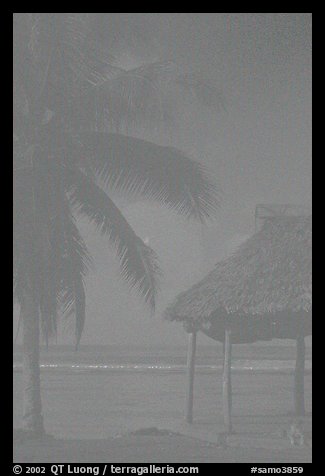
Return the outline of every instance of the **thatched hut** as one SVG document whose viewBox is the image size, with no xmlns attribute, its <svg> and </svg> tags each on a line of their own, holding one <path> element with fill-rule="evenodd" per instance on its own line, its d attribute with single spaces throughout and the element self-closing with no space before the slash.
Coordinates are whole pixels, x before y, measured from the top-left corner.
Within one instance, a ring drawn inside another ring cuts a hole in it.
<svg viewBox="0 0 325 476">
<path fill-rule="evenodd" d="M 296 339 L 297 353 L 295 376 L 295 412 L 299 415 L 304 414 L 304 359 L 305 345 L 304 338 L 312 332 L 311 320 L 312 300 L 312 217 L 281 216 L 268 218 L 261 229 L 249 239 L 231 256 L 218 264 L 206 277 L 176 298 L 175 302 L 167 308 L 165 315 L 168 320 L 182 321 L 190 336 L 188 365 L 189 369 L 189 383 L 187 409 L 187 420 L 192 421 L 194 364 L 196 333 L 199 330 L 214 339 L 224 343 L 224 377 L 223 381 L 224 413 L 226 427 L 231 430 L 230 412 L 231 408 L 231 343 L 244 343 L 275 338 Z"/>
</svg>

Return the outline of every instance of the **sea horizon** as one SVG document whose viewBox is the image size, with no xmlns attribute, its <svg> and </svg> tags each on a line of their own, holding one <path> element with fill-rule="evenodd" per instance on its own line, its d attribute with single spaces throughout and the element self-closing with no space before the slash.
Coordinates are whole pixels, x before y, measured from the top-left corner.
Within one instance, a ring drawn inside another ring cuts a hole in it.
<svg viewBox="0 0 325 476">
<path fill-rule="evenodd" d="M 165 344 L 158 346 L 111 344 L 104 345 L 98 344 L 84 344 L 76 351 L 72 345 L 60 344 L 49 346 L 48 350 L 43 345 L 41 349 L 40 364 L 41 370 L 48 371 L 70 371 L 123 372 L 127 371 L 148 372 L 184 372 L 186 368 L 186 360 L 187 350 L 186 345 L 178 346 Z M 287 345 L 271 343 L 259 343 L 254 345 L 250 344 L 233 345 L 232 369 L 237 370 L 285 371 L 293 369 L 295 364 L 295 346 L 291 344 Z M 197 371 L 208 372 L 222 369 L 222 344 L 204 344 L 198 346 L 196 362 Z M 22 349 L 21 345 L 15 345 L 13 356 L 13 370 L 19 372 L 22 367 Z M 311 370 L 311 347 L 307 345 L 305 367 L 307 371 Z"/>
</svg>

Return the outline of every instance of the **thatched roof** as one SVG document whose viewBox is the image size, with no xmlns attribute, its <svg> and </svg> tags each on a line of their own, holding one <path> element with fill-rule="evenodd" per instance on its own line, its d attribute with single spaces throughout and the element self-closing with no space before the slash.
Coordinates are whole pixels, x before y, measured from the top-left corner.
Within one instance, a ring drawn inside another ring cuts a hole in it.
<svg viewBox="0 0 325 476">
<path fill-rule="evenodd" d="M 213 270 L 203 279 L 185 292 L 181 293 L 165 312 L 165 317 L 169 320 L 173 320 L 202 323 L 208 321 L 212 322 L 222 316 L 226 320 L 230 315 L 242 320 L 246 317 L 251 322 L 267 316 L 284 316 L 310 313 L 312 306 L 312 216 L 304 217 L 275 217 L 267 219 L 262 229 L 245 242 L 233 255 L 217 264 Z"/>
</svg>

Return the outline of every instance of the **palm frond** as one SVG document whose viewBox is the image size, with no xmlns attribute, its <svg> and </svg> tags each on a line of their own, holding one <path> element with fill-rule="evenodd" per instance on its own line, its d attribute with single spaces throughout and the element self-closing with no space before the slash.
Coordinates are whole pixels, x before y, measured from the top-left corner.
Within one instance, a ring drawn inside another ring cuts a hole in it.
<svg viewBox="0 0 325 476">
<path fill-rule="evenodd" d="M 92 158 L 95 169 L 107 188 L 114 188 L 126 194 L 137 195 L 147 199 L 156 200 L 186 217 L 198 219 L 202 222 L 206 219 L 212 217 L 218 208 L 220 201 L 220 192 L 210 179 L 204 167 L 188 157 L 182 152 L 172 147 L 161 146 L 144 140 L 119 134 L 97 133 L 84 133 L 82 140 Z"/>
<path fill-rule="evenodd" d="M 75 300 L 76 324 L 75 328 L 76 332 L 75 333 L 76 340 L 75 347 L 77 351 L 79 345 L 82 334 L 84 327 L 86 316 L 86 303 L 84 285 L 82 279 L 76 279 L 75 282 Z"/>
<path fill-rule="evenodd" d="M 93 266 L 93 261 L 88 249 L 80 233 L 70 209 L 68 200 L 65 201 L 65 209 L 62 215 L 57 217 L 63 219 L 64 235 L 64 243 L 61 245 L 64 251 L 63 263 L 66 267 L 65 268 L 64 276 L 72 276 L 75 274 L 80 275 L 82 279 L 86 276 L 88 272 Z M 58 243 L 57 246 L 61 246 Z"/>
<path fill-rule="evenodd" d="M 72 277 L 69 272 L 69 278 L 64 277 L 61 283 L 61 288 L 58 297 L 58 308 L 63 319 L 66 321 L 74 320 L 75 336 L 75 349 L 77 350 L 79 346 L 85 323 L 86 317 L 86 298 L 83 279 L 80 274 L 75 271 Z"/>
<path fill-rule="evenodd" d="M 87 85 L 93 85 L 103 80 L 111 69 L 112 57 L 99 43 L 94 34 L 93 24 L 96 14 L 82 13 L 26 13 L 17 15 L 18 24 L 14 27 L 15 47 L 15 62 L 16 78 L 24 77 L 24 82 L 31 95 L 37 98 L 39 106 L 46 100 L 46 106 L 63 115 L 67 115 L 69 111 L 68 104 L 77 91 L 83 90 Z M 23 61 L 24 68 L 20 65 Z"/>
<path fill-rule="evenodd" d="M 57 307 L 57 302 L 56 287 L 51 285 L 48 281 L 47 283 L 43 283 L 43 287 L 40 298 L 40 308 L 41 328 L 43 337 L 47 348 L 49 344 L 49 339 L 57 335 L 57 322 L 58 318 Z"/>
<path fill-rule="evenodd" d="M 76 95 L 74 102 L 74 116 L 78 115 L 83 126 L 89 130 L 89 126 L 102 130 L 108 127 L 119 130 L 144 123 L 148 126 L 157 128 L 161 125 L 165 125 L 172 121 L 172 112 L 167 106 L 164 87 L 173 69 L 173 64 L 169 62 L 155 62 L 128 70 L 116 67 L 110 69 L 105 79 L 100 81 L 91 88 L 86 89 L 86 94 Z"/>
<path fill-rule="evenodd" d="M 108 197 L 106 193 L 85 175 L 81 173 L 75 173 L 71 180 L 70 198 L 72 205 L 77 212 L 91 221 L 103 235 L 107 236 L 110 242 L 114 247 L 119 258 L 122 277 L 128 282 L 131 287 L 135 287 L 149 304 L 154 311 L 158 284 L 157 280 L 160 273 L 155 252 L 140 239 L 136 234 L 113 201 Z"/>
<path fill-rule="evenodd" d="M 59 308 L 63 317 L 68 321 L 73 315 L 75 324 L 75 350 L 78 349 L 84 328 L 86 317 L 86 298 L 83 279 L 79 273 L 74 272 L 73 278 L 70 272 L 70 279 L 64 279 L 62 283 L 62 288 L 58 297 L 59 304 Z"/>
<path fill-rule="evenodd" d="M 32 165 L 35 159 L 35 147 L 29 146 L 25 150 L 18 154 L 14 154 L 15 165 L 24 167 L 29 166 L 25 170 L 25 174 L 13 174 L 13 257 L 15 285 L 15 290 L 17 299 L 20 303 L 27 286 L 30 287 L 32 283 L 38 283 L 41 269 L 40 242 L 41 217 L 38 213 L 38 209 L 36 205 L 35 195 L 37 183 L 37 178 L 34 172 Z M 27 279 L 29 274 L 31 279 Z"/>
<path fill-rule="evenodd" d="M 77 350 L 84 327 L 86 315 L 86 300 L 83 280 L 92 264 L 92 260 L 87 248 L 80 234 L 73 217 L 70 211 L 68 201 L 65 200 L 63 212 L 56 218 L 62 221 L 63 231 L 61 238 L 58 239 L 56 234 L 56 242 L 55 246 L 61 251 L 60 274 L 60 283 L 57 297 L 59 311 L 63 318 L 68 319 L 74 316 L 75 328 L 75 345 Z"/>
<path fill-rule="evenodd" d="M 58 314 L 67 314 L 72 310 L 75 317 L 76 339 L 76 346 L 78 346 L 84 325 L 85 319 L 85 296 L 83 288 L 83 279 L 92 263 L 87 249 L 80 235 L 69 208 L 69 204 L 65 197 L 65 185 L 63 165 L 56 160 L 52 165 L 41 159 L 44 153 L 43 147 L 38 147 L 37 152 L 34 157 L 35 166 L 30 166 L 16 169 L 14 175 L 14 290 L 17 301 L 21 303 L 30 280 L 37 281 L 38 285 L 38 294 L 42 333 L 47 346 L 50 338 L 56 335 Z M 34 215 L 32 211 L 33 198 L 37 207 L 36 211 L 37 223 L 34 223 Z M 72 164 L 68 164 L 70 172 L 73 168 Z"/>
<path fill-rule="evenodd" d="M 39 291 L 39 305 L 42 333 L 48 348 L 49 338 L 56 336 L 57 332 L 57 320 L 58 316 L 57 309 L 57 296 L 59 284 L 59 259 L 60 255 L 58 251 L 51 246 L 51 233 L 56 232 L 53 228 L 50 215 L 46 221 L 43 216 L 41 231 L 40 232 L 42 236 L 39 244 L 40 262 Z M 43 212 L 48 208 L 45 206 Z"/>
</svg>

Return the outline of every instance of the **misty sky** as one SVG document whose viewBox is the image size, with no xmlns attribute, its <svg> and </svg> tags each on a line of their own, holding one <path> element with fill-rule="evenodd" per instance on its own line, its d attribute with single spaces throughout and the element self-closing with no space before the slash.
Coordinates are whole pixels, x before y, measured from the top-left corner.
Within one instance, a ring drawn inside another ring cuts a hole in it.
<svg viewBox="0 0 325 476">
<path fill-rule="evenodd" d="M 162 321 L 161 312 L 177 293 L 201 278 L 216 262 L 229 254 L 237 245 L 254 231 L 254 210 L 257 203 L 311 203 L 311 17 L 308 13 L 108 13 L 101 15 L 99 33 L 116 53 L 122 67 L 133 67 L 145 62 L 164 59 L 174 61 L 188 71 L 195 71 L 219 89 L 225 106 L 218 111 L 200 110 L 190 105 L 180 106 L 178 111 L 179 127 L 172 138 L 147 132 L 144 137 L 163 143 L 176 145 L 207 165 L 215 175 L 223 193 L 222 205 L 216 220 L 204 231 L 200 225 L 188 222 L 156 204 L 145 202 L 124 204 L 123 211 L 137 233 L 157 251 L 164 274 L 156 316 L 152 317 L 137 295 L 119 278 L 118 262 L 108 244 L 87 225 L 83 224 L 87 242 L 95 259 L 96 267 L 87 280 L 88 316 L 82 343 L 155 344 L 171 344 L 184 343 L 186 338 L 181 326 Z"/>
</svg>

